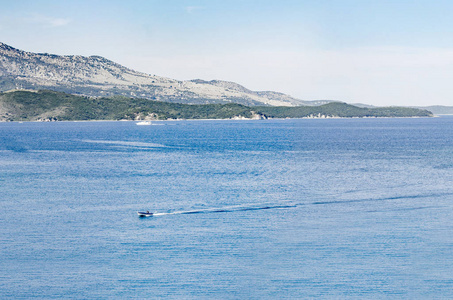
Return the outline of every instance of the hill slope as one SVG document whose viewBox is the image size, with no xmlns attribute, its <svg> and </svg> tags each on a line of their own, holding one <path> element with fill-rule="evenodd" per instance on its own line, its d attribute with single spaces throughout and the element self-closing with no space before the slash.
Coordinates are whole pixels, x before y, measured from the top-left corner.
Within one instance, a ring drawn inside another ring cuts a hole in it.
<svg viewBox="0 0 453 300">
<path fill-rule="evenodd" d="M 74 55 L 68 56 L 62 56 L 44 53 L 35 53 L 19 50 L 0 42 L 0 91 L 20 89 L 38 90 L 45 89 L 80 95 L 100 97 L 117 95 L 169 102 L 188 103 L 229 103 L 233 102 L 248 105 L 275 105 L 284 106 L 307 105 L 317 105 L 329 102 L 330 101 L 316 102 L 298 100 L 282 93 L 272 92 L 257 92 L 249 90 L 237 83 L 216 80 L 210 81 L 196 80 L 182 81 L 138 72 L 125 67 L 99 56 L 93 56 L 87 57 Z"/>
<path fill-rule="evenodd" d="M 433 116 L 429 111 L 410 108 L 399 108 L 395 107 L 383 108 L 361 108 L 343 103 L 331 103 L 319 106 L 278 107 L 264 106 L 256 106 L 250 107 L 234 103 L 222 104 L 189 105 L 184 104 L 154 101 L 137 98 L 129 98 L 121 96 L 93 98 L 78 96 L 52 91 L 14 91 L 16 92 L 0 93 L 0 121 L 35 121 L 80 120 L 131 120 L 154 119 L 219 119 L 242 118 L 292 118 L 315 117 L 396 117 Z"/>
</svg>

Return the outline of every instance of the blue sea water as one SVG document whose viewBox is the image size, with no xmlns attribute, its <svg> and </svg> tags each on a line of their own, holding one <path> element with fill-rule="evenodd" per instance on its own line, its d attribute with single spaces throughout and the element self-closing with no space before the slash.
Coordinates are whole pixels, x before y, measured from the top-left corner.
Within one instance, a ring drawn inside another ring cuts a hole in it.
<svg viewBox="0 0 453 300">
<path fill-rule="evenodd" d="M 151 126 L 136 126 L 134 122 L 0 123 L 0 299 L 54 298 L 85 299 L 163 298 L 168 299 L 296 299 L 313 298 L 352 299 L 453 299 L 453 116 L 435 118 L 230 121 L 174 121 L 156 122 Z M 154 217 L 138 218 L 137 210 L 149 210 L 157 213 Z"/>
</svg>

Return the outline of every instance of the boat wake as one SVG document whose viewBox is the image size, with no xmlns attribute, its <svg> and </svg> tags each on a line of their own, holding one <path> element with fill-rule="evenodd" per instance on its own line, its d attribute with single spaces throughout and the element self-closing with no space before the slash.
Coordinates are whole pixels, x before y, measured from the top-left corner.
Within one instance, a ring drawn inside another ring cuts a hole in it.
<svg viewBox="0 0 453 300">
<path fill-rule="evenodd" d="M 263 203 L 257 204 L 241 205 L 229 206 L 217 208 L 196 209 L 166 212 L 152 212 L 153 217 L 171 215 L 192 214 L 218 213 L 248 211 L 253 211 L 275 209 L 284 209 L 315 205 L 349 205 L 366 202 L 374 202 L 379 203 L 383 201 L 389 201 L 419 198 L 438 196 L 440 195 L 402 195 L 398 196 L 379 198 L 353 199 L 345 200 L 317 201 L 302 203 L 293 202 L 282 204 Z M 438 208 L 433 206 L 428 206 L 412 207 L 390 208 L 393 210 L 412 210 L 432 208 Z M 373 210 L 369 210 L 369 212 L 376 212 Z"/>
<path fill-rule="evenodd" d="M 282 209 L 293 208 L 297 206 L 294 204 L 282 205 L 262 204 L 258 205 L 254 204 L 255 205 L 249 205 L 243 206 L 245 205 L 232 206 L 217 208 L 203 209 L 187 210 L 183 211 L 165 212 L 154 212 L 152 216 L 178 215 L 179 214 L 190 214 L 213 213 L 221 213 L 230 212 L 249 211 L 257 210 L 278 209 Z"/>
</svg>

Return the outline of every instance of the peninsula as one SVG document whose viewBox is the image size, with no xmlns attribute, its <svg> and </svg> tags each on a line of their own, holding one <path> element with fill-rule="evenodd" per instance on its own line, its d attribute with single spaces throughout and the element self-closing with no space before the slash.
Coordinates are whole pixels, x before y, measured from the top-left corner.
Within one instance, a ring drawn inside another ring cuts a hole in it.
<svg viewBox="0 0 453 300">
<path fill-rule="evenodd" d="M 73 95 L 60 92 L 45 91 L 17 91 L 0 93 L 0 121 L 65 121 L 88 120 L 157 120 L 180 119 L 257 119 L 280 118 L 339 118 L 368 117 L 429 117 L 433 114 L 429 111 L 420 109 L 400 107 L 374 108 L 362 108 L 344 103 L 334 102 L 318 106 L 297 106 L 293 107 L 277 106 L 246 106 L 238 103 L 218 104 L 186 104 L 157 101 L 139 98 L 131 98 L 122 96 L 104 97 L 90 97 Z"/>
</svg>

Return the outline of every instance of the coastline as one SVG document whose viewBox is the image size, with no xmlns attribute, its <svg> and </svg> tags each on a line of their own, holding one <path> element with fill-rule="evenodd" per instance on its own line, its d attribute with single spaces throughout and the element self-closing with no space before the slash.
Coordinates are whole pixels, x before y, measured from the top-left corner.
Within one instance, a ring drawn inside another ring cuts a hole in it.
<svg viewBox="0 0 453 300">
<path fill-rule="evenodd" d="M 288 120 L 333 120 L 368 119 L 410 119 L 437 118 L 445 116 L 453 116 L 453 114 L 438 114 L 431 116 L 413 116 L 403 117 L 405 116 L 389 117 L 385 116 L 381 117 L 374 116 L 370 117 L 369 116 L 363 117 L 327 117 L 323 118 L 315 117 L 283 118 L 266 118 L 262 119 L 250 118 L 232 118 L 216 119 L 212 118 L 200 119 L 176 119 L 154 120 L 124 120 L 126 119 L 118 120 L 111 119 L 101 120 L 96 119 L 94 120 L 34 120 L 30 121 L 26 120 L 20 121 L 10 121 L 0 120 L 0 123 L 50 123 L 73 122 L 133 122 L 135 123 L 143 121 L 160 122 L 170 122 L 193 121 L 239 121 L 237 122 L 246 121 L 253 121 Z M 151 126 L 158 124 L 150 124 Z"/>
</svg>

